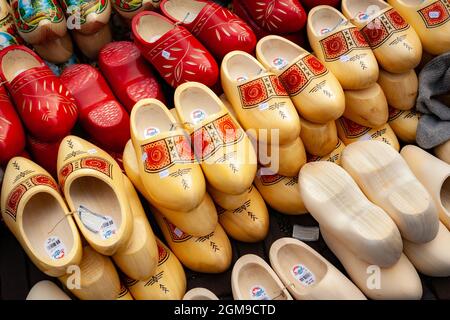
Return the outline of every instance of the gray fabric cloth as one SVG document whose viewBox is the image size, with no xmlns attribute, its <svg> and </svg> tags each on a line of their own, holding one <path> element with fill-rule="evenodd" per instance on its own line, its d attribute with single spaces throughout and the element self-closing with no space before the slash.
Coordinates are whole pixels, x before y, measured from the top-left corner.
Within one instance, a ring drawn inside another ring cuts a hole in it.
<svg viewBox="0 0 450 320">
<path fill-rule="evenodd" d="M 439 100 L 439 96 L 450 93 L 450 51 L 435 58 L 423 68 L 419 76 L 419 93 L 416 105 L 417 110 L 424 114 L 419 121 L 417 132 L 417 142 L 419 146 L 425 149 L 430 149 L 450 140 L 450 107 Z"/>
</svg>

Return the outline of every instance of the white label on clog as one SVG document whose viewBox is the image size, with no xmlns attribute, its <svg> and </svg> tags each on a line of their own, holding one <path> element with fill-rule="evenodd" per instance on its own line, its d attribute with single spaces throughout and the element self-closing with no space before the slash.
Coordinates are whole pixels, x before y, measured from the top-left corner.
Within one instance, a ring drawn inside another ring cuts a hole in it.
<svg viewBox="0 0 450 320">
<path fill-rule="evenodd" d="M 164 170 L 159 173 L 159 175 L 161 179 L 165 178 L 169 176 L 169 170 L 167 169 Z"/>
<path fill-rule="evenodd" d="M 345 62 L 346 62 L 350 61 L 350 57 L 348 55 L 344 55 L 340 57 L 340 61 Z"/>
<path fill-rule="evenodd" d="M 173 232 L 174 232 L 177 237 L 182 237 L 184 234 L 184 232 L 176 227 Z"/>
<path fill-rule="evenodd" d="M 274 59 L 272 63 L 274 67 L 275 67 L 279 70 L 280 70 L 284 69 L 287 65 L 288 64 L 287 60 L 281 57 L 278 57 Z"/>
<path fill-rule="evenodd" d="M 305 286 L 310 286 L 314 284 L 315 282 L 315 275 L 305 266 L 301 264 L 297 264 L 292 267 L 291 272 L 294 277 L 295 278 L 302 284 Z"/>
<path fill-rule="evenodd" d="M 320 30 L 320 34 L 323 35 L 328 33 L 332 31 L 331 30 L 330 28 L 324 28 Z"/>
<path fill-rule="evenodd" d="M 270 300 L 269 296 L 268 296 L 266 291 L 264 287 L 260 285 L 256 285 L 250 288 L 250 296 L 252 300 Z"/>
<path fill-rule="evenodd" d="M 144 137 L 145 139 L 150 138 L 160 133 L 160 132 L 159 128 L 153 127 L 149 127 L 144 130 Z"/>
<path fill-rule="evenodd" d="M 54 260 L 58 260 L 64 258 L 66 252 L 66 248 L 64 244 L 60 238 L 56 236 L 51 236 L 45 241 L 44 246 L 46 251 L 50 258 Z"/>
<path fill-rule="evenodd" d="M 241 76 L 237 78 L 236 79 L 237 82 L 242 82 L 248 80 L 248 77 L 244 75 L 242 76 Z"/>
<path fill-rule="evenodd" d="M 436 19 L 440 17 L 440 12 L 438 11 L 430 11 L 429 13 L 429 17 L 432 19 Z"/>
<path fill-rule="evenodd" d="M 93 233 L 98 234 L 101 238 L 105 240 L 109 238 L 116 233 L 117 229 L 113 219 L 111 217 L 98 214 L 81 205 L 80 205 L 77 211 L 80 219 L 83 224 L 87 229 Z"/>
<path fill-rule="evenodd" d="M 302 226 L 295 224 L 293 227 L 293 238 L 303 241 L 309 241 L 309 242 L 318 240 L 320 232 L 319 227 L 308 227 Z"/>
<path fill-rule="evenodd" d="M 202 121 L 206 118 L 206 112 L 202 109 L 198 109 L 200 108 L 193 110 L 190 115 L 191 119 L 192 120 L 194 124 L 196 124 Z"/>
<path fill-rule="evenodd" d="M 265 110 L 269 108 L 269 103 L 267 102 L 263 103 L 262 102 L 259 106 L 259 110 L 263 111 L 264 110 Z"/>
<path fill-rule="evenodd" d="M 105 216 L 106 220 L 107 221 L 103 222 L 101 229 L 101 237 L 105 240 L 109 239 L 110 238 L 117 233 L 117 229 L 113 219 L 109 216 Z"/>
<path fill-rule="evenodd" d="M 166 59 L 169 59 L 170 57 L 170 52 L 163 50 L 162 52 L 162 56 Z"/>
<path fill-rule="evenodd" d="M 96 154 L 97 152 L 97 150 L 95 149 L 90 149 L 86 151 L 90 154 Z"/>
</svg>

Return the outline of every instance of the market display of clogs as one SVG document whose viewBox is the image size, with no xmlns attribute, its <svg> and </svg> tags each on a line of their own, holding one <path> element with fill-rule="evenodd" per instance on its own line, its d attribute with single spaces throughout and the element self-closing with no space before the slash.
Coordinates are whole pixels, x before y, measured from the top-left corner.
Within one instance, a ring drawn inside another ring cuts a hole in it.
<svg viewBox="0 0 450 320">
<path fill-rule="evenodd" d="M 30 283 L 25 300 L 211 300 L 358 300 L 421 299 L 426 291 L 421 277 L 450 277 L 450 2 L 446 0 L 280 0 L 211 1 L 203 0 L 120 1 L 116 0 L 0 0 L 0 222 L 45 280 Z M 307 225 L 296 222 L 286 227 L 279 221 L 309 217 Z M 213 284 L 221 277 L 227 280 L 224 289 Z M 285 234 L 274 233 L 276 223 Z M 208 281 L 194 281 L 203 275 Z"/>
</svg>

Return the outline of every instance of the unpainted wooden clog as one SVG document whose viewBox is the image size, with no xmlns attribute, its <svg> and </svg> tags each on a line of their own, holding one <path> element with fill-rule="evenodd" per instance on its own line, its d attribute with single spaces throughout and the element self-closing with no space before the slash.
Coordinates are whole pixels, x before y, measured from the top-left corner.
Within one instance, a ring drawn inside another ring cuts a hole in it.
<svg viewBox="0 0 450 320">
<path fill-rule="evenodd" d="M 207 289 L 203 288 L 194 288 L 190 290 L 184 295 L 183 300 L 219 300 L 219 299 L 214 293 Z"/>
<path fill-rule="evenodd" d="M 436 156 L 443 161 L 449 164 L 450 166 L 450 140 L 445 143 L 438 146 L 434 149 Z"/>
<path fill-rule="evenodd" d="M 35 284 L 30 290 L 25 300 L 71 300 L 69 296 L 63 291 L 53 282 L 47 280 L 43 280 Z"/>
<path fill-rule="evenodd" d="M 334 150 L 338 142 L 337 130 L 336 126 L 335 121 L 331 121 L 325 124 L 318 124 L 310 122 L 305 119 L 302 119 L 302 128 L 300 136 L 305 146 L 306 151 L 310 154 L 317 156 L 324 156 L 328 154 Z"/>
<path fill-rule="evenodd" d="M 404 111 L 390 107 L 389 108 L 389 124 L 392 129 L 397 137 L 402 141 L 406 143 L 416 143 L 416 138 L 417 130 L 421 113 L 413 109 Z"/>
<path fill-rule="evenodd" d="M 418 78 L 416 72 L 412 70 L 399 74 L 394 74 L 380 69 L 380 74 L 378 79 L 378 83 L 382 88 L 387 100 L 389 106 L 393 107 L 400 110 L 409 110 L 415 107 L 416 103 L 416 99 L 418 94 L 419 84 Z"/>
</svg>

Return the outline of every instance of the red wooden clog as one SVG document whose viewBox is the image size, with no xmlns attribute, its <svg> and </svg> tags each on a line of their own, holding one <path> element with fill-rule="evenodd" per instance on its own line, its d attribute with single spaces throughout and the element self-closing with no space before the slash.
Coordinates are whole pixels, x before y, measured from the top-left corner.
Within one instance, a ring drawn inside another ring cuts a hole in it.
<svg viewBox="0 0 450 320">
<path fill-rule="evenodd" d="M 36 53 L 24 46 L 14 45 L 6 48 L 0 51 L 0 76 L 6 87 L 10 93 L 15 103 L 20 117 L 30 134 L 42 141 L 49 142 L 53 142 L 61 139 L 69 133 L 77 120 L 78 112 L 75 100 L 59 79 Z"/>
<path fill-rule="evenodd" d="M 132 21 L 132 31 L 135 43 L 140 50 L 143 56 L 156 68 L 161 75 L 173 88 L 185 82 L 192 81 L 200 82 L 208 86 L 212 86 L 217 82 L 219 73 L 217 64 L 213 57 L 207 50 L 186 28 L 176 25 L 167 18 L 154 12 L 144 11 L 135 16 Z"/>
<path fill-rule="evenodd" d="M 321 5 L 328 5 L 337 8 L 340 6 L 341 2 L 340 0 L 300 0 L 301 4 L 307 9 L 309 10 L 313 8 L 314 7 Z"/>
<path fill-rule="evenodd" d="M 9 160 L 14 157 L 19 155 L 23 150 L 25 146 L 25 134 L 20 120 L 14 108 L 4 87 L 0 85 L 0 165 L 6 165 Z"/>
<path fill-rule="evenodd" d="M 120 102 L 124 105 L 126 109 L 130 112 L 135 104 L 139 100 L 147 98 L 156 98 L 164 103 L 164 96 L 161 87 L 150 68 L 142 57 L 140 51 L 132 42 L 124 41 L 120 41 L 110 43 L 103 47 L 98 56 L 98 61 L 100 69 L 115 93 Z"/>
<path fill-rule="evenodd" d="M 61 79 L 75 98 L 79 107 L 80 113 L 80 122 L 84 130 L 98 142 L 102 148 L 114 151 L 122 151 L 126 143 L 130 138 L 129 115 L 120 103 L 116 99 L 113 94 L 106 81 L 97 69 L 87 64 L 75 64 L 66 68 L 61 75 Z"/>
<path fill-rule="evenodd" d="M 240 18 L 225 8 L 211 1 L 205 0 L 163 0 L 160 5 L 160 9 L 166 17 L 188 29 L 195 37 L 199 39 L 216 58 L 220 60 L 228 53 L 235 50 L 241 50 L 252 54 L 256 45 L 256 37 L 251 28 Z"/>
<path fill-rule="evenodd" d="M 57 157 L 60 144 L 61 141 L 53 142 L 50 143 L 42 142 L 33 137 L 29 136 L 27 138 L 27 146 L 31 153 L 34 162 L 38 164 L 55 177 L 57 177 Z"/>
</svg>

